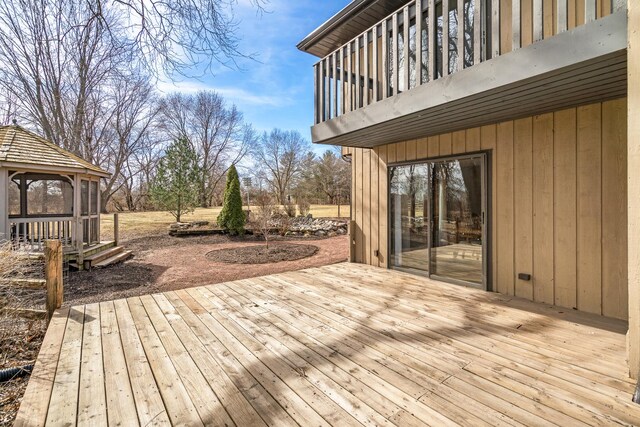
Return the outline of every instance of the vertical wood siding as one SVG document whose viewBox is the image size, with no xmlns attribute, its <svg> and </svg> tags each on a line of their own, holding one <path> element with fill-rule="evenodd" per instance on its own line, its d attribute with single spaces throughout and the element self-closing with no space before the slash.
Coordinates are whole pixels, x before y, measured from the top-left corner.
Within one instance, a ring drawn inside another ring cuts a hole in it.
<svg viewBox="0 0 640 427">
<path fill-rule="evenodd" d="M 394 163 L 482 151 L 491 153 L 490 171 L 492 223 L 490 227 L 492 264 L 490 268 L 493 290 L 502 293 L 622 319 L 627 319 L 626 146 L 626 98 L 506 122 L 367 149 L 353 148 L 343 151 L 352 154 L 356 253 L 356 261 L 387 268 L 388 199 L 387 166 Z M 532 273 L 532 281 L 518 281 L 518 273 Z"/>
</svg>

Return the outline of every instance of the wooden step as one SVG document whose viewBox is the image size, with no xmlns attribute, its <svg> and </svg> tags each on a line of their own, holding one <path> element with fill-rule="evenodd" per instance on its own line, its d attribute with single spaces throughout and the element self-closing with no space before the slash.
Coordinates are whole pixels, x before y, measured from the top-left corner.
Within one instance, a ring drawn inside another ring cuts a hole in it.
<svg viewBox="0 0 640 427">
<path fill-rule="evenodd" d="M 91 265 L 97 268 L 105 267 L 125 261 L 133 256 L 132 251 L 124 251 L 102 261 L 96 264 Z"/>
<path fill-rule="evenodd" d="M 84 258 L 84 268 L 89 269 L 102 261 L 117 255 L 123 252 L 124 248 L 121 246 L 116 246 L 96 253 L 92 255 L 88 256 Z"/>
</svg>

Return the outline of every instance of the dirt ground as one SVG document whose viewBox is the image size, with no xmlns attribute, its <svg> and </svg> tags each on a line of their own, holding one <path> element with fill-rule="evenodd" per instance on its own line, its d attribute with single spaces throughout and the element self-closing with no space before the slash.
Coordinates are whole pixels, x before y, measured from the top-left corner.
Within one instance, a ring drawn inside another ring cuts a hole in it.
<svg viewBox="0 0 640 427">
<path fill-rule="evenodd" d="M 185 237 L 171 237 L 167 235 L 157 235 L 134 239 L 121 243 L 129 250 L 133 250 L 135 258 L 122 264 L 102 269 L 73 273 L 65 284 L 64 306 L 68 306 L 191 287 L 308 268 L 345 261 L 348 256 L 348 236 L 340 236 L 325 238 L 273 238 L 271 245 L 285 242 L 290 243 L 310 244 L 318 247 L 318 251 L 312 256 L 292 261 L 285 261 L 267 264 L 230 264 L 215 262 L 207 257 L 207 253 L 219 249 L 243 247 L 254 245 L 263 245 L 265 241 L 251 236 L 239 237 L 217 236 Z"/>
</svg>

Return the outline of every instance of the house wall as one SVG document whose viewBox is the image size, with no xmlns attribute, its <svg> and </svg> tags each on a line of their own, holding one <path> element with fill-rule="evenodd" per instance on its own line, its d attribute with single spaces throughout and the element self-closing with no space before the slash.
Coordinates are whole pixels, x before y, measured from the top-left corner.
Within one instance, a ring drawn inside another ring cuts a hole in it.
<svg viewBox="0 0 640 427">
<path fill-rule="evenodd" d="M 388 232 L 387 215 L 388 192 L 387 183 L 387 167 L 394 163 L 482 151 L 491 152 L 492 212 L 492 289 L 501 293 L 621 319 L 627 319 L 627 174 L 626 99 L 619 99 L 466 130 L 380 146 L 373 149 L 344 149 L 352 158 L 352 218 L 354 222 L 355 262 L 387 267 Z M 532 273 L 532 281 L 517 280 L 518 272 Z"/>
<path fill-rule="evenodd" d="M 628 335 L 630 375 L 634 378 L 640 377 L 640 217 L 639 213 L 640 205 L 640 123 L 637 119 L 628 121 L 628 206 L 628 268 L 629 280 L 628 284 L 629 294 L 629 331 Z M 628 116 L 636 118 L 640 115 L 640 4 L 637 0 L 628 0 Z"/>
</svg>

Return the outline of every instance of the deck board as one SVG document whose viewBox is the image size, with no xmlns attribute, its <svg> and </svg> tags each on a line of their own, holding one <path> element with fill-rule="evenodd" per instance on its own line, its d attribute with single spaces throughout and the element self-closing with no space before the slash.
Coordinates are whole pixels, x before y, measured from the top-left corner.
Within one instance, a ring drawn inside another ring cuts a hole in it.
<svg viewBox="0 0 640 427">
<path fill-rule="evenodd" d="M 70 425 L 179 425 L 514 425 L 640 425 L 640 406 L 629 401 L 635 385 L 626 375 L 625 322 L 434 281 L 415 275 L 362 265 L 347 263 L 60 310 L 51 322 L 15 425 L 65 424 Z"/>
</svg>

